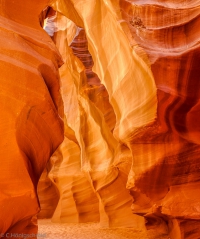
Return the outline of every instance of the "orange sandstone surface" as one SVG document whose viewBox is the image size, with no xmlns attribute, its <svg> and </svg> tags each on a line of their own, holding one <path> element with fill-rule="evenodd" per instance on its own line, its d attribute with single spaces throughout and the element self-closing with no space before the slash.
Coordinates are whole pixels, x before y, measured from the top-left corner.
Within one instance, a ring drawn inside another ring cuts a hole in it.
<svg viewBox="0 0 200 239">
<path fill-rule="evenodd" d="M 0 27 L 1 31 L 0 42 L 0 86 L 0 130 L 1 134 L 0 141 L 0 155 L 1 159 L 0 176 L 0 233 L 12 233 L 37 233 L 36 220 L 36 216 L 40 209 L 37 194 L 37 184 L 41 174 L 49 158 L 63 140 L 63 122 L 58 112 L 62 107 L 61 99 L 59 89 L 59 79 L 58 68 L 62 63 L 62 59 L 55 46 L 48 35 L 44 32 L 40 25 L 38 16 L 47 3 L 47 1 L 41 1 L 36 5 L 31 1 L 1 1 L 0 8 Z"/>
<path fill-rule="evenodd" d="M 1 132 L 0 205 L 0 237 L 12 238 L 12 233 L 18 233 L 18 238 L 24 238 L 23 234 L 28 234 L 29 238 L 36 238 L 38 230 L 37 219 L 49 218 L 52 222 L 41 220 L 39 233 L 46 232 L 58 226 L 58 238 L 78 238 L 82 231 L 85 238 L 111 238 L 145 238 L 196 239 L 200 238 L 200 197 L 199 131 L 200 103 L 199 70 L 199 25 L 200 1 L 140 0 L 69 0 L 11 1 L 1 0 L 0 5 L 0 56 L 0 95 L 1 101 L 0 128 Z M 101 234 L 95 223 L 99 223 L 101 228 L 112 228 Z M 55 238 L 57 234 L 47 233 L 49 238 Z M 96 234 L 90 234 L 91 230 L 96 230 Z M 89 224 L 86 235 L 83 233 Z"/>
</svg>

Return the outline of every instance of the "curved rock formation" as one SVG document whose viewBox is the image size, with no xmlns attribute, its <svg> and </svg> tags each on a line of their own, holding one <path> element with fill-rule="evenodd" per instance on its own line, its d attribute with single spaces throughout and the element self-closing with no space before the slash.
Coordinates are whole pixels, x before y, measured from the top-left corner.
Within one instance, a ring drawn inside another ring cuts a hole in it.
<svg viewBox="0 0 200 239">
<path fill-rule="evenodd" d="M 76 63 L 69 62 L 69 56 L 67 60 L 68 69 L 61 70 L 61 78 L 66 78 L 66 82 L 69 81 L 69 76 L 73 74 L 76 88 L 75 96 L 79 102 L 73 109 L 73 114 L 70 109 L 72 106 L 72 99 L 69 106 L 66 96 L 69 97 L 69 94 L 63 94 L 63 99 L 66 108 L 65 113 L 68 126 L 75 132 L 76 139 L 81 149 L 81 166 L 92 186 L 97 193 L 100 200 L 101 209 L 100 212 L 100 219 L 103 225 L 118 226 L 137 226 L 142 223 L 142 219 L 138 217 L 137 220 L 130 214 L 130 208 L 131 199 L 129 193 L 125 187 L 126 179 L 116 165 L 118 150 L 124 147 L 119 147 L 117 142 L 114 138 L 109 129 L 101 114 L 90 102 L 86 94 L 87 85 L 83 75 L 80 70 L 76 65 L 80 65 L 68 49 L 68 53 Z M 93 70 L 97 72 L 108 91 L 110 101 L 115 111 L 117 121 L 114 132 L 117 138 L 123 140 L 129 136 L 132 125 L 132 121 L 126 123 L 128 118 L 136 119 L 132 116 L 140 117 L 142 122 L 137 120 L 137 124 L 145 124 L 152 121 L 155 117 L 156 102 L 155 87 L 150 69 L 138 57 L 126 43 L 127 39 L 122 29 L 118 23 L 115 15 L 103 1 L 102 4 L 102 9 L 108 13 L 108 17 L 105 21 L 99 22 L 98 16 L 94 23 L 87 21 L 87 16 L 80 16 L 84 20 L 84 24 L 76 15 L 87 14 L 87 11 L 79 12 L 79 4 L 73 4 L 78 8 L 71 11 L 77 17 L 71 18 L 77 25 L 86 28 L 94 28 L 94 32 L 90 36 L 90 41 L 87 34 L 88 44 L 90 52 L 92 47 L 98 51 L 93 53 L 94 65 Z M 65 12 L 69 7 L 69 2 L 64 2 L 60 1 L 55 3 L 54 7 L 57 11 L 61 10 L 68 18 L 71 15 Z M 113 44 L 113 48 L 108 52 L 103 51 L 101 44 L 105 45 L 108 40 L 115 37 L 118 32 L 120 41 L 116 40 Z M 132 78 L 132 73 L 128 71 L 136 69 L 136 62 L 138 65 L 137 78 Z M 90 2 L 90 13 L 94 12 L 99 10 Z M 128 90 L 127 94 L 123 96 L 123 100 L 120 98 L 123 88 Z M 111 31 L 105 27 L 106 21 L 109 26 L 111 20 L 111 27 L 116 31 Z M 102 31 L 100 36 L 95 25 L 100 25 Z M 140 80 L 147 82 L 147 86 L 140 84 Z M 124 107 L 128 100 L 130 101 L 129 107 Z M 106 52 L 103 56 L 99 55 L 99 51 Z M 127 57 L 130 61 L 128 66 L 125 61 Z M 127 132 L 121 130 L 126 125 Z M 116 186 L 120 189 L 120 193 L 115 190 Z M 79 119 L 75 126 L 74 119 Z M 134 99 L 131 97 L 133 93 L 136 94 Z M 138 108 L 138 103 L 140 99 L 140 107 Z M 123 58 L 125 65 L 122 65 Z M 87 3 L 84 8 L 88 8 Z M 131 81 L 135 82 L 134 86 Z M 88 22 L 91 25 L 87 26 Z M 145 97 L 147 93 L 148 97 Z"/>
<path fill-rule="evenodd" d="M 88 50 L 88 44 L 85 32 L 86 31 L 82 28 L 78 28 L 78 34 L 73 40 L 70 46 L 73 51 L 74 55 L 78 57 L 81 61 L 85 67 L 85 71 L 87 78 L 87 87 L 85 91 L 89 98 L 95 105 L 98 109 L 100 109 L 104 116 L 106 124 L 108 125 L 111 131 L 113 131 L 116 121 L 115 113 L 114 112 L 112 107 L 109 102 L 109 96 L 105 87 L 100 81 L 99 77 L 93 72 L 92 68 L 94 64 L 92 57 L 89 51 Z"/>
<path fill-rule="evenodd" d="M 102 226 L 121 226 L 142 225 L 142 218 L 136 220 L 136 216 L 132 215 L 130 208 L 132 201 L 128 191 L 125 187 L 127 175 L 123 174 L 114 163 L 115 161 L 118 144 L 105 121 L 105 118 L 101 111 L 91 102 L 88 96 L 88 83 L 92 78 L 86 78 L 84 66 L 78 58 L 74 56 L 73 52 L 68 46 L 67 28 L 64 22 L 68 20 L 57 13 L 54 24 L 58 30 L 54 34 L 53 38 L 63 57 L 65 63 L 60 69 L 60 73 L 62 85 L 61 90 L 64 104 L 65 122 L 65 141 L 51 160 L 54 160 L 49 176 L 58 188 L 60 193 L 60 200 L 52 220 L 59 222 L 70 222 L 68 221 L 78 222 L 99 220 L 99 212 L 100 214 L 100 221 Z M 121 188 L 119 192 L 114 190 L 117 187 Z M 52 28 L 48 24 L 46 28 Z M 60 44 L 60 42 L 65 42 L 65 44 Z M 94 84 L 98 81 L 93 80 Z M 79 38 L 81 32 L 79 30 Z M 71 210 L 67 210 L 70 206 Z M 62 21 L 64 24 L 61 26 Z"/>
<path fill-rule="evenodd" d="M 88 47 L 94 61 L 93 71 L 97 74 L 101 82 L 105 87 L 109 95 L 109 99 L 116 116 L 116 123 L 113 133 L 118 143 L 123 143 L 131 150 L 132 158 L 132 165 L 129 175 L 127 186 L 130 190 L 134 201 L 132 207 L 134 213 L 145 216 L 148 228 L 159 227 L 165 232 L 169 231 L 172 238 L 195 238 L 198 234 L 199 214 L 198 189 L 198 151 L 199 147 L 198 130 L 198 114 L 199 100 L 198 77 L 198 56 L 199 42 L 198 37 L 199 5 L 198 1 L 190 3 L 183 1 L 174 2 L 168 1 L 137 1 L 125 0 L 115 1 L 103 0 L 82 2 L 73 0 L 69 1 L 52 1 L 52 6 L 57 10 L 72 20 L 79 27 L 84 28 L 88 42 Z M 92 116 L 92 110 L 83 112 L 86 120 L 89 112 Z M 92 141 L 85 138 L 88 145 L 92 146 Z M 94 126 L 90 123 L 89 134 Z M 91 177 L 93 184 L 95 178 Z M 82 102 L 86 102 L 84 96 Z M 83 137 L 85 132 L 81 131 Z M 104 128 L 100 129 L 105 133 Z"/>
<path fill-rule="evenodd" d="M 61 102 L 59 91 L 59 81 L 58 68 L 62 63 L 61 57 L 49 37 L 40 26 L 39 19 L 39 14 L 46 5 L 47 1 L 41 1 L 36 5 L 31 1 L 10 1 L 2 0 L 0 6 L 0 26 L 1 30 L 0 43 L 1 47 L 0 52 L 0 66 L 1 72 L 0 85 L 0 106 L 1 110 L 0 119 L 0 130 L 1 134 L 0 143 L 1 166 L 0 169 L 0 233 L 6 233 L 7 238 L 12 237 L 11 233 L 35 234 L 37 232 L 36 215 L 39 211 L 39 205 L 36 190 L 39 178 L 49 158 L 63 140 L 63 125 L 58 113 L 58 106 Z M 37 238 L 33 234 L 33 238 Z"/>
</svg>

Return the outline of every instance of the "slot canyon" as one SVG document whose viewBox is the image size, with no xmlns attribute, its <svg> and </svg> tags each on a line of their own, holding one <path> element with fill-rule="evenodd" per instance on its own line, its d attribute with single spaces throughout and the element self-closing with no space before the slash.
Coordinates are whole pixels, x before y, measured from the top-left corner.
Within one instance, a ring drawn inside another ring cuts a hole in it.
<svg viewBox="0 0 200 239">
<path fill-rule="evenodd" d="M 200 0 L 37 0 L 0 0 L 0 133 L 0 238 L 41 239 L 104 239 L 200 239 L 200 157 L 200 105 Z"/>
</svg>

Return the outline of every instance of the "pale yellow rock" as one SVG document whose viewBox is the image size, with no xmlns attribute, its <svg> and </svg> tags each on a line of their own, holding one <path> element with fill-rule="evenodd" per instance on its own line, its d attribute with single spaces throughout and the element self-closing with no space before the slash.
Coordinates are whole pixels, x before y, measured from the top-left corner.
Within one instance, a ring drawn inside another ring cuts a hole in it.
<svg viewBox="0 0 200 239">
<path fill-rule="evenodd" d="M 97 73 L 102 83 L 105 85 L 110 97 L 110 101 L 113 107 L 117 118 L 117 122 L 115 127 L 114 134 L 116 138 L 124 141 L 134 130 L 151 122 L 156 118 L 156 88 L 152 73 L 148 66 L 143 61 L 132 49 L 129 44 L 129 42 L 120 25 L 117 21 L 117 17 L 113 8 L 109 0 L 88 1 L 86 2 L 69 0 L 71 1 L 63 1 L 58 2 L 52 1 L 52 5 L 56 10 L 61 12 L 73 21 L 78 24 L 77 15 L 83 22 L 87 37 L 89 49 L 94 61 L 94 66 L 93 70 Z M 67 11 L 73 5 L 73 16 Z"/>
<path fill-rule="evenodd" d="M 83 200 L 82 204 L 78 204 L 79 198 L 77 191 L 78 190 L 80 195 L 87 191 L 85 198 L 89 203 L 92 193 L 95 198 L 95 192 L 98 197 L 100 210 L 100 221 L 102 226 L 132 226 L 144 228 L 144 220 L 140 217 L 133 215 L 131 211 L 131 197 L 125 187 L 126 183 L 127 174 L 121 174 L 118 169 L 114 164 L 116 154 L 118 147 L 118 142 L 113 136 L 108 126 L 105 122 L 103 114 L 95 106 L 89 99 L 85 91 L 87 84 L 83 64 L 73 54 L 71 50 L 68 46 L 67 31 L 62 28 L 54 34 L 53 38 L 66 63 L 60 68 L 61 84 L 61 91 L 64 103 L 65 123 L 65 140 L 51 160 L 52 164 L 52 168 L 49 174 L 51 179 L 59 189 L 60 195 L 60 200 L 52 220 L 57 221 L 69 222 L 70 220 L 78 222 L 91 220 L 91 217 L 82 216 L 81 211 L 89 211 Z M 82 187 L 78 189 L 79 183 L 80 179 Z M 93 215 L 92 221 L 98 217 Z M 75 162 L 73 167 L 70 162 Z M 121 189 L 118 191 L 114 190 L 117 188 Z M 62 164 L 57 163 L 62 161 Z M 59 44 L 63 42 L 66 44 Z M 77 213 L 77 206 L 79 208 Z"/>
</svg>

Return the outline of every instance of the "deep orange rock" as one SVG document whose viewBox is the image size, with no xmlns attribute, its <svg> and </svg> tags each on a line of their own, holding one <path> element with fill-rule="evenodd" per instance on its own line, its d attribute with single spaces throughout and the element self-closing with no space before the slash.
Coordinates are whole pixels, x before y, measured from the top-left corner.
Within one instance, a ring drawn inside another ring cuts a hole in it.
<svg viewBox="0 0 200 239">
<path fill-rule="evenodd" d="M 52 43 L 49 37 L 40 26 L 39 19 L 39 14 L 46 5 L 48 1 L 40 1 L 36 5 L 31 1 L 1 1 L 0 10 L 0 27 L 1 31 L 0 42 L 1 47 L 0 52 L 0 67 L 1 71 L 0 84 L 0 133 L 1 131 L 0 145 L 1 149 L 0 154 L 1 158 L 0 179 L 0 233 L 20 233 L 29 234 L 37 232 L 37 226 L 36 215 L 40 209 L 36 191 L 38 180 L 49 158 L 58 146 L 63 141 L 63 124 L 58 112 L 58 106 L 60 103 L 58 67 L 62 64 L 61 57 Z"/>
</svg>

